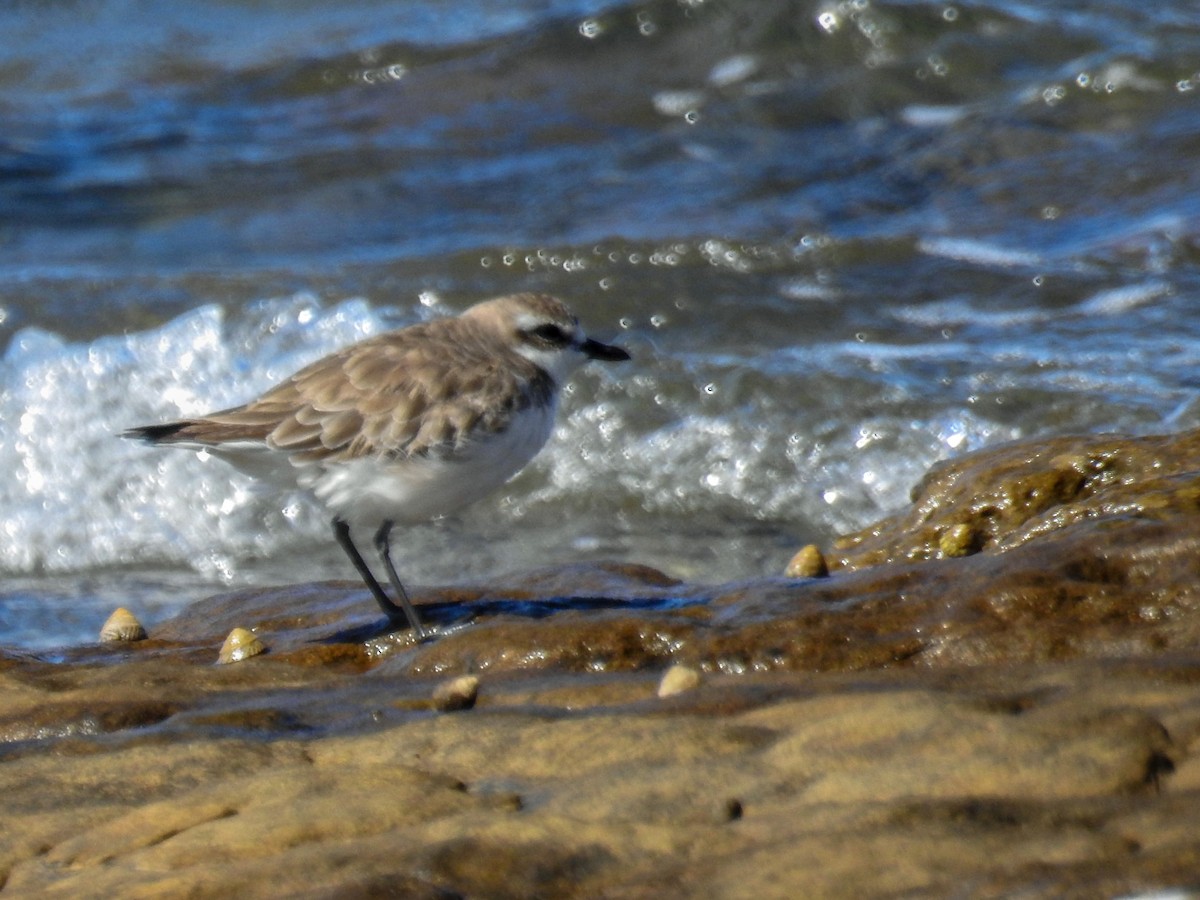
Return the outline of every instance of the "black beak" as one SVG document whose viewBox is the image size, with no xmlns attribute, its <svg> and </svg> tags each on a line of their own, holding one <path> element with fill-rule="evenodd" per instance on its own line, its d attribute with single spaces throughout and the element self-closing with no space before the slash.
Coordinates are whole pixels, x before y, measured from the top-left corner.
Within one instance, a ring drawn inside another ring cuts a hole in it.
<svg viewBox="0 0 1200 900">
<path fill-rule="evenodd" d="M 579 349 L 590 359 L 609 362 L 626 361 L 631 358 L 629 353 L 624 349 L 614 345 L 605 344 L 592 339 L 587 339 L 581 344 Z"/>
</svg>

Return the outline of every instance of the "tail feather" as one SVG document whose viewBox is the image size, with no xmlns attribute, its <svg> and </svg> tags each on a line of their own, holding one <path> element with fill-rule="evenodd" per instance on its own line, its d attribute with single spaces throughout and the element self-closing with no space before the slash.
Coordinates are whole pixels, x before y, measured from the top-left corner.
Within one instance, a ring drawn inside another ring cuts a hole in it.
<svg viewBox="0 0 1200 900">
<path fill-rule="evenodd" d="M 246 422 L 216 418 L 225 415 L 220 413 L 200 419 L 181 420 L 159 424 L 135 427 L 122 432 L 122 437 L 138 440 L 154 445 L 171 445 L 215 448 L 228 444 L 253 445 L 264 444 L 276 423 L 271 421 L 263 422 Z"/>
<path fill-rule="evenodd" d="M 144 441 L 149 444 L 168 443 L 174 438 L 181 437 L 180 433 L 193 423 L 186 421 L 176 421 L 167 423 L 135 427 L 126 430 L 121 433 L 120 437 Z"/>
</svg>

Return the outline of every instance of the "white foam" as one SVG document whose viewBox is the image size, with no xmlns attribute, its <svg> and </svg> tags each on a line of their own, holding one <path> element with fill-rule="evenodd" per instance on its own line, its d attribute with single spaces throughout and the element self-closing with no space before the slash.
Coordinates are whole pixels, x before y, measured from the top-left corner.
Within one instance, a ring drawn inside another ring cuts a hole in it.
<svg viewBox="0 0 1200 900">
<path fill-rule="evenodd" d="M 736 54 L 723 59 L 713 66 L 709 73 L 708 78 L 709 83 L 719 87 L 727 87 L 746 80 L 756 74 L 760 67 L 760 60 L 753 54 Z"/>
<path fill-rule="evenodd" d="M 1190 372 L 1195 347 L 1148 348 L 1144 359 L 1114 353 L 1108 345 L 1047 338 L 1031 345 L 1027 329 L 984 346 L 957 336 L 938 340 L 922 330 L 952 320 L 980 327 L 973 305 L 955 300 L 911 307 L 896 319 L 910 329 L 911 343 L 841 341 L 785 344 L 768 353 L 737 345 L 701 352 L 626 334 L 635 362 L 619 367 L 591 366 L 578 373 L 564 398 L 554 438 L 525 474 L 467 514 L 465 534 L 487 533 L 490 546 L 480 552 L 480 571 L 533 566 L 556 549 L 522 537 L 541 522 L 557 524 L 564 540 L 606 541 L 623 527 L 632 535 L 651 521 L 679 522 L 723 533 L 749 521 L 806 524 L 826 534 L 855 530 L 905 505 L 911 487 L 937 459 L 1021 435 L 1001 402 L 1020 403 L 1028 387 L 1055 417 L 1061 409 L 1040 397 L 1078 394 L 1084 374 L 1100 408 L 1076 414 L 1087 420 L 1120 415 L 1126 394 L 1177 403 L 1148 362 Z M 313 559 L 338 560 L 325 515 L 304 495 L 261 493 L 251 481 L 219 461 L 188 452 L 152 449 L 116 436 L 124 429 L 240 403 L 320 355 L 397 323 L 359 299 L 325 307 L 308 295 L 262 301 L 230 318 L 216 305 L 195 310 L 149 331 L 76 344 L 32 328 L 16 334 L 0 365 L 0 463 L 11 476 L 0 482 L 0 570 L 11 576 L 88 572 L 131 566 L 197 572 L 210 582 L 238 579 L 281 560 L 302 558 L 309 570 L 270 569 L 270 578 L 352 577 L 342 560 L 325 570 Z M 445 533 L 417 530 L 407 537 L 405 576 L 442 580 L 456 577 L 464 562 L 441 549 Z M 1114 305 L 1145 302 L 1143 293 Z M 670 558 L 645 560 L 671 568 Z M 948 378 L 932 379 L 930 365 Z M 422 307 L 412 315 L 438 314 Z"/>
<path fill-rule="evenodd" d="M 1172 289 L 1167 282 L 1156 279 L 1101 291 L 1080 303 L 1077 308 L 1078 312 L 1085 314 L 1112 315 L 1126 312 L 1170 294 Z"/>
<path fill-rule="evenodd" d="M 1002 268 L 1032 267 L 1039 265 L 1041 259 L 1036 253 L 969 238 L 931 237 L 921 239 L 918 243 L 918 250 L 928 255 L 959 260 L 980 265 Z"/>
<path fill-rule="evenodd" d="M 780 430 L 786 418 L 753 406 L 731 409 L 720 415 L 688 414 L 649 430 L 628 420 L 627 411 L 638 407 L 603 402 L 577 410 L 563 421 L 545 457 L 537 464 L 545 471 L 545 484 L 510 498 L 515 514 L 561 502 L 565 493 L 604 486 L 635 501 L 642 515 L 712 521 L 763 520 L 809 522 L 830 533 L 852 531 L 905 505 L 912 487 L 932 463 L 996 441 L 1018 437 L 1018 432 L 965 412 L 948 413 L 932 422 L 884 415 L 862 422 L 821 423 L 794 419 L 795 431 Z"/>
<path fill-rule="evenodd" d="M 963 106 L 942 106 L 915 104 L 902 108 L 901 115 L 903 120 L 914 126 L 930 128 L 937 127 L 946 127 L 959 123 L 967 114 L 967 108 Z"/>
<path fill-rule="evenodd" d="M 155 450 L 117 437 L 126 428 L 199 413 L 243 401 L 309 360 L 383 327 L 380 317 L 360 300 L 324 310 L 309 296 L 262 302 L 231 324 L 218 306 L 205 306 L 150 331 L 74 345 L 36 328 L 16 333 L 0 367 L 0 465 L 13 476 L 0 481 L 0 570 L 19 573 L 75 571 L 124 564 L 188 563 L 209 574 L 228 572 L 235 557 L 270 552 L 289 532 L 280 502 L 265 502 L 246 479 L 214 460 L 201 461 L 193 453 Z"/>
</svg>

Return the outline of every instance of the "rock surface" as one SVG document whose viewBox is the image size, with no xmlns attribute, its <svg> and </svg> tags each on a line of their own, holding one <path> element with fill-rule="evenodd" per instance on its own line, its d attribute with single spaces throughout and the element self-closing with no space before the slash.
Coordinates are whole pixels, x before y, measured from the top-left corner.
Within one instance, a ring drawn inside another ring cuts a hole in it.
<svg viewBox="0 0 1200 900">
<path fill-rule="evenodd" d="M 405 632 L 389 633 L 360 586 L 330 583 L 241 592 L 200 602 L 141 641 L 73 648 L 51 661 L 12 651 L 0 653 L 0 876 L 6 896 L 607 897 L 1111 896 L 1200 886 L 1200 433 L 1154 438 L 1064 438 L 998 448 L 937 468 L 916 491 L 913 508 L 827 551 L 829 578 L 773 578 L 713 587 L 681 584 L 650 568 L 627 565 L 565 567 L 497 579 L 486 585 L 414 592 L 439 639 L 416 646 Z M 251 626 L 271 651 L 231 666 L 214 663 L 231 628 Z M 676 665 L 704 674 L 687 691 L 658 697 L 662 674 Z M 439 704 L 435 692 L 463 675 L 473 679 L 472 704 Z"/>
</svg>

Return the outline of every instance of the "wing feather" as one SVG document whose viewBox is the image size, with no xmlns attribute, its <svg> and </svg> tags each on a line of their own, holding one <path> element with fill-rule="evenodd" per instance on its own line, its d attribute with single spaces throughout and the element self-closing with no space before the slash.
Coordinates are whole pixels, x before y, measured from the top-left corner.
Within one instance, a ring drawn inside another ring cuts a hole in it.
<svg viewBox="0 0 1200 900">
<path fill-rule="evenodd" d="M 247 404 L 164 427 L 146 439 L 204 444 L 217 449 L 226 442 L 257 442 L 289 452 L 295 462 L 376 457 L 444 456 L 470 442 L 504 431 L 517 413 L 533 404 L 549 402 L 555 389 L 549 375 L 520 354 L 501 347 L 472 320 L 447 317 L 368 339 L 318 360 Z"/>
</svg>

